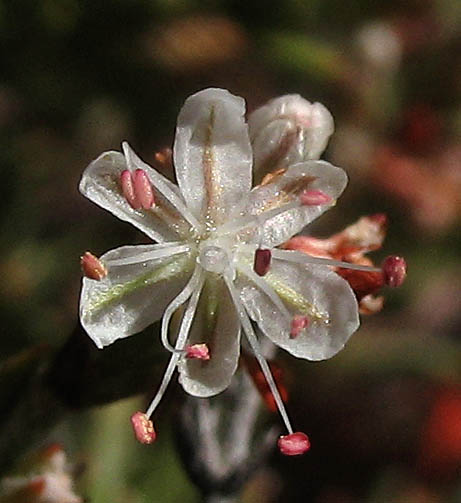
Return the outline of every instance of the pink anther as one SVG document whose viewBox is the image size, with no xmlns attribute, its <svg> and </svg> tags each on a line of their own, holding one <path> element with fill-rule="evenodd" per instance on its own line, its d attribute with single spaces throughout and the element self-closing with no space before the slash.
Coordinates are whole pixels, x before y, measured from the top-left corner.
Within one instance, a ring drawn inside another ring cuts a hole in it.
<svg viewBox="0 0 461 503">
<path fill-rule="evenodd" d="M 295 315 L 292 320 L 291 322 L 290 333 L 290 337 L 292 338 L 296 338 L 303 330 L 309 326 L 310 321 L 308 317 L 303 315 Z"/>
<path fill-rule="evenodd" d="M 315 206 L 328 204 L 332 202 L 333 198 L 321 190 L 315 189 L 307 190 L 303 191 L 300 195 L 300 201 L 303 206 Z"/>
<path fill-rule="evenodd" d="M 146 172 L 141 169 L 136 169 L 134 176 L 134 190 L 139 203 L 143 209 L 150 209 L 154 204 L 154 194 L 152 185 Z"/>
<path fill-rule="evenodd" d="M 150 444 L 154 442 L 156 438 L 156 433 L 154 429 L 152 421 L 148 419 L 146 414 L 138 411 L 131 416 L 131 421 L 134 433 L 136 438 L 140 443 L 145 444 Z"/>
<path fill-rule="evenodd" d="M 141 203 L 137 195 L 135 186 L 135 182 L 131 173 L 129 170 L 125 170 L 121 173 L 120 180 L 123 195 L 127 201 L 133 209 L 141 209 Z"/>
<path fill-rule="evenodd" d="M 81 258 L 81 266 L 84 276 L 90 279 L 96 280 L 100 280 L 107 276 L 108 271 L 104 264 L 94 255 L 87 250 Z"/>
<path fill-rule="evenodd" d="M 189 346 L 185 348 L 186 353 L 186 357 L 190 359 L 196 359 L 206 361 L 210 359 L 209 349 L 206 344 L 202 343 L 203 344 L 196 344 Z"/>
<path fill-rule="evenodd" d="M 278 447 L 281 453 L 288 456 L 292 456 L 301 455 L 308 451 L 311 445 L 309 438 L 305 433 L 301 432 L 296 432 L 291 434 L 279 437 L 278 442 Z"/>
</svg>

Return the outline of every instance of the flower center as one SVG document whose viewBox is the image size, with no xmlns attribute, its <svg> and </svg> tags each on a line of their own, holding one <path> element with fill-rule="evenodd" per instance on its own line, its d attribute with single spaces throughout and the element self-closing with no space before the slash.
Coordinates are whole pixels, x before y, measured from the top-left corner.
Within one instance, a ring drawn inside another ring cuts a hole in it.
<svg viewBox="0 0 461 503">
<path fill-rule="evenodd" d="M 221 274 L 229 267 L 229 257 L 225 249 L 219 246 L 213 245 L 205 245 L 200 248 L 198 260 L 202 267 L 207 271 L 216 273 Z"/>
</svg>

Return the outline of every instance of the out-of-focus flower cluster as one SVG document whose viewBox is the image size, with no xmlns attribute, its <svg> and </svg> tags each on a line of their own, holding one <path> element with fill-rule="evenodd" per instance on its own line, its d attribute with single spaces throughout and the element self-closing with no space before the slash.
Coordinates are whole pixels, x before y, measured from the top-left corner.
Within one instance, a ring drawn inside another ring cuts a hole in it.
<svg viewBox="0 0 461 503">
<path fill-rule="evenodd" d="M 68 464 L 65 452 L 59 445 L 55 444 L 33 454 L 19 471 L 17 475 L 5 477 L 1 480 L 0 503 L 82 503 L 82 499 L 74 492 L 73 483 L 72 467 Z"/>
<path fill-rule="evenodd" d="M 285 249 L 298 250 L 319 257 L 330 258 L 347 262 L 352 264 L 373 266 L 373 262 L 365 253 L 380 249 L 386 234 L 387 220 L 385 214 L 376 214 L 360 218 L 357 222 L 328 238 L 322 239 L 309 236 L 295 236 L 282 245 Z M 358 299 L 360 314 L 372 314 L 380 311 L 383 307 L 384 297 L 374 295 L 387 283 L 383 271 L 361 271 L 336 267 L 336 272 L 349 282 Z"/>
</svg>

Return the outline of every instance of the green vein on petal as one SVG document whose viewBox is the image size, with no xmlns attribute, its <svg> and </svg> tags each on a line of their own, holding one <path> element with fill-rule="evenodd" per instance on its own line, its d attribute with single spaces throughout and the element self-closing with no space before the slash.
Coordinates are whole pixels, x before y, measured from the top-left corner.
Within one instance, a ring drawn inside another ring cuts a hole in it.
<svg viewBox="0 0 461 503">
<path fill-rule="evenodd" d="M 216 274 L 208 273 L 203 290 L 203 298 L 206 299 L 204 306 L 205 324 L 207 333 L 211 334 L 214 333 L 216 326 L 220 301 L 222 294 L 221 287 L 222 289 L 222 281 Z"/>
<path fill-rule="evenodd" d="M 308 315 L 312 318 L 319 320 L 324 321 L 328 318 L 324 313 L 320 312 L 314 304 L 310 302 L 300 293 L 285 283 L 273 273 L 269 272 L 263 277 L 271 287 L 272 287 L 282 300 L 288 304 L 294 309 L 300 313 Z"/>
<path fill-rule="evenodd" d="M 175 258 L 155 269 L 137 277 L 134 279 L 125 283 L 115 285 L 91 299 L 87 309 L 88 312 L 97 311 L 107 306 L 140 288 L 150 286 L 161 281 L 168 281 L 181 274 L 184 274 L 192 270 L 193 262 L 190 256 L 186 255 L 184 256 Z"/>
</svg>

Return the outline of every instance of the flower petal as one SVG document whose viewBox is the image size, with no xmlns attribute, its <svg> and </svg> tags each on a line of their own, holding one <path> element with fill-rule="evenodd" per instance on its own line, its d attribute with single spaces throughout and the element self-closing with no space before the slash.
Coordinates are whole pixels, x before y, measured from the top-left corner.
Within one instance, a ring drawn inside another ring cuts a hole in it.
<svg viewBox="0 0 461 503">
<path fill-rule="evenodd" d="M 106 277 L 99 281 L 83 278 L 83 285 L 80 302 L 80 318 L 83 327 L 99 348 L 111 344 L 116 340 L 137 333 L 161 317 L 165 308 L 184 286 L 193 267 L 193 262 L 188 253 L 180 253 L 172 255 L 178 247 L 169 247 L 162 245 L 141 245 L 139 246 L 126 246 L 112 250 L 103 255 L 100 260 L 107 265 L 108 273 Z M 158 258 L 148 259 L 149 252 Z M 119 265 L 120 260 L 129 262 L 123 265 Z M 164 250 L 163 256 L 158 257 L 160 250 Z M 130 263 L 138 257 L 139 261 Z"/>
<path fill-rule="evenodd" d="M 205 397 L 216 395 L 228 387 L 237 368 L 240 351 L 240 322 L 228 290 L 222 279 L 210 275 L 203 291 L 198 311 L 188 339 L 187 345 L 206 343 L 210 351 L 210 359 L 206 361 L 183 358 L 178 367 L 180 374 L 179 380 L 186 392 L 194 396 Z"/>
<path fill-rule="evenodd" d="M 324 161 L 308 161 L 291 166 L 282 174 L 273 178 L 269 183 L 257 187 L 250 193 L 248 203 L 242 213 L 246 215 L 256 215 L 261 228 L 257 239 L 260 246 L 272 247 L 279 245 L 299 232 L 308 224 L 332 206 L 343 191 L 347 183 L 347 176 L 343 170 Z M 293 207 L 302 192 L 306 189 L 320 191 L 332 198 L 332 202 L 327 204 L 299 206 Z M 270 216 L 273 210 L 279 208 L 281 212 L 274 216 Z M 287 210 L 282 210 L 286 204 Z"/>
<path fill-rule="evenodd" d="M 272 100 L 250 114 L 248 122 L 255 163 L 254 169 L 264 174 L 271 170 L 285 168 L 292 164 L 312 159 L 318 159 L 328 143 L 328 139 L 334 130 L 334 122 L 331 114 L 321 103 L 311 103 L 298 95 L 286 95 Z"/>
<path fill-rule="evenodd" d="M 128 168 L 126 158 L 120 152 L 110 151 L 102 154 L 87 167 L 83 175 L 79 186 L 81 193 L 95 203 L 112 213 L 119 218 L 132 224 L 151 238 L 159 242 L 176 240 L 183 233 L 187 232 L 189 226 L 171 204 L 152 183 L 155 191 L 156 205 L 150 210 L 141 209 L 137 210 L 131 207 L 122 192 L 120 181 L 121 173 Z M 155 172 L 156 177 L 160 177 L 167 187 L 172 190 L 177 189 L 172 183 L 147 165 L 143 165 L 143 169 L 150 175 Z"/>
<path fill-rule="evenodd" d="M 189 208 L 198 219 L 208 216 L 216 223 L 222 223 L 226 218 L 229 211 L 251 187 L 251 175 L 252 153 L 248 135 L 248 128 L 244 120 L 245 104 L 243 99 L 235 96 L 223 89 L 206 89 L 195 94 L 187 99 L 179 115 L 174 146 L 174 160 L 178 184 Z"/>
<path fill-rule="evenodd" d="M 239 275 L 237 284 L 243 303 L 251 318 L 256 321 L 260 329 L 276 344 L 295 356 L 312 360 L 320 360 L 330 358 L 342 349 L 349 338 L 359 325 L 358 308 L 356 299 L 348 283 L 327 267 L 321 266 L 304 266 L 300 264 L 290 263 L 279 260 L 273 260 L 271 270 L 261 280 L 267 284 L 266 291 L 270 289 L 279 296 L 290 313 L 306 315 L 309 319 L 309 326 L 294 338 L 290 337 L 290 320 L 271 299 L 269 295 L 247 278 L 243 273 Z"/>
</svg>

